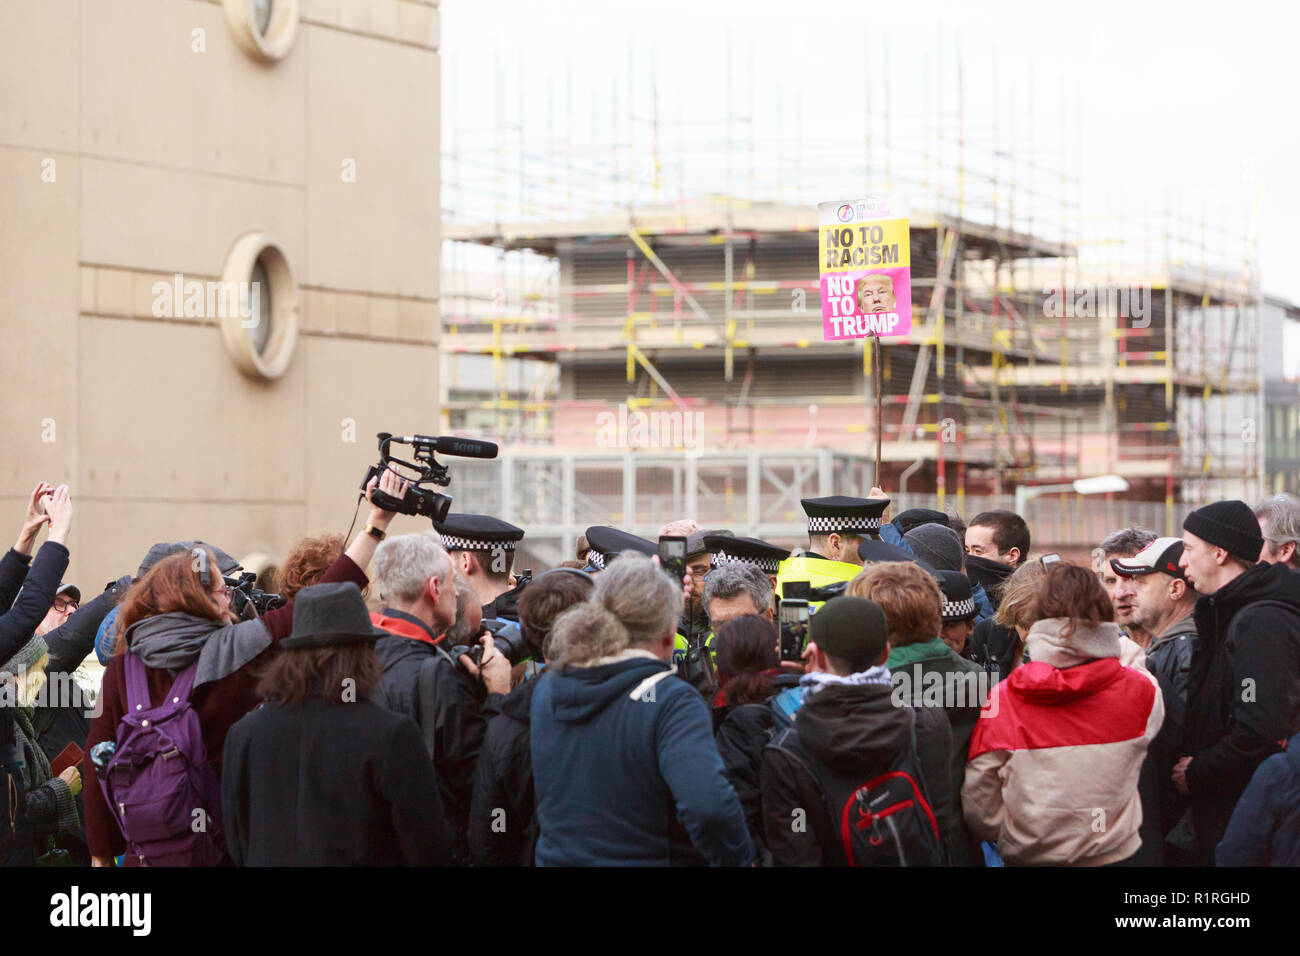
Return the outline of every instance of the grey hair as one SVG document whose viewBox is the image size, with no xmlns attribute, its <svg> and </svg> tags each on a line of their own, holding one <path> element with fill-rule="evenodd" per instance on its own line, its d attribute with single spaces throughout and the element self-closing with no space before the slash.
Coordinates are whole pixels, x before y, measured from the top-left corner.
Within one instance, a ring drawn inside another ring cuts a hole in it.
<svg viewBox="0 0 1300 956">
<path fill-rule="evenodd" d="M 748 594 L 759 614 L 763 613 L 772 605 L 773 589 L 766 573 L 752 565 L 739 562 L 727 562 L 713 569 L 706 578 L 704 588 L 704 606 L 706 610 L 715 598 L 726 600 L 743 593 Z"/>
<path fill-rule="evenodd" d="M 1256 517 L 1267 523 L 1268 533 L 1265 537 L 1274 548 L 1295 541 L 1300 547 L 1300 498 L 1288 493 L 1281 493 L 1265 499 L 1255 510 Z"/>
<path fill-rule="evenodd" d="M 590 666 L 629 647 L 629 632 L 612 613 L 601 605 L 585 600 L 569 607 L 555 617 L 544 656 L 556 670 L 564 666 Z"/>
<path fill-rule="evenodd" d="M 1138 553 L 1155 541 L 1158 536 L 1154 531 L 1132 526 L 1111 533 L 1101 541 L 1100 548 L 1105 558 L 1109 558 L 1113 556 L 1130 556 Z"/>
<path fill-rule="evenodd" d="M 408 603 L 416 602 L 424 592 L 429 578 L 436 578 L 442 583 L 446 583 L 452 574 L 452 563 L 437 535 L 430 531 L 391 537 L 380 543 L 374 557 L 374 577 L 383 598 Z"/>
<path fill-rule="evenodd" d="M 626 628 L 630 645 L 651 644 L 673 630 L 682 612 L 684 599 L 680 584 L 655 565 L 648 556 L 633 552 L 624 552 L 598 576 L 592 599 L 611 613 Z"/>
<path fill-rule="evenodd" d="M 444 643 L 450 647 L 463 644 L 470 644 L 477 635 L 470 633 L 466 613 L 467 609 L 478 602 L 477 593 L 462 579 L 456 576 L 455 583 L 455 588 L 457 599 L 456 615 L 453 624 L 448 630 Z"/>
</svg>

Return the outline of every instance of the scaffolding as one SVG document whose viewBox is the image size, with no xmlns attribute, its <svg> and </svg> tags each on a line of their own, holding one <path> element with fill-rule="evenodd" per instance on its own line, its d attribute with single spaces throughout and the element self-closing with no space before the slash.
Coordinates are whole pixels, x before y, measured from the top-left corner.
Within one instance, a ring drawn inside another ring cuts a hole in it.
<svg viewBox="0 0 1300 956">
<path fill-rule="evenodd" d="M 1061 91 L 1061 161 L 1051 165 L 1009 126 L 975 143 L 964 121 L 959 76 L 955 100 L 944 104 L 940 81 L 922 118 L 891 114 L 887 87 L 867 99 L 861 152 L 781 134 L 766 143 L 728 101 L 719 141 L 679 125 L 676 151 L 663 148 L 673 131 L 655 111 L 648 135 L 581 151 L 552 124 L 548 138 L 525 142 L 522 128 L 496 126 L 487 141 L 457 132 L 444 159 L 444 429 L 492 433 L 512 449 L 541 446 L 575 456 L 578 471 L 555 487 L 581 489 L 584 460 L 593 475 L 655 456 L 677 462 L 661 480 L 637 484 L 691 515 L 688 487 L 702 488 L 691 455 L 729 464 L 725 488 L 762 486 L 767 456 L 839 454 L 870 470 L 877 431 L 883 437 L 881 474 L 868 477 L 905 500 L 970 513 L 973 502 L 1009 502 L 1014 487 L 1116 472 L 1130 481 L 1129 497 L 1158 507 L 1144 518 L 1168 534 L 1179 525 L 1183 503 L 1258 495 L 1263 445 L 1247 439 L 1246 423 L 1260 416 L 1258 283 L 1252 221 L 1236 239 L 1174 213 L 1084 218 L 1077 170 L 1068 171 L 1068 97 Z M 863 342 L 823 342 L 820 335 L 815 202 L 875 191 L 910 197 L 914 323 L 910 335 L 884 339 L 880 369 Z M 1091 532 L 1080 498 L 1063 506 L 1045 499 L 1036 508 L 1064 546 Z M 760 509 L 727 520 L 779 539 L 795 516 L 769 521 Z M 639 415 L 670 430 L 646 444 L 628 443 L 627 422 Z M 601 520 L 654 530 L 608 500 Z M 476 375 L 457 374 L 457 356 L 485 363 Z M 870 399 L 877 376 L 885 398 L 881 422 Z M 572 523 L 551 536 L 558 543 L 581 529 Z M 614 413 L 623 432 L 610 437 L 605 427 Z M 1051 522 L 1047 504 L 1073 520 Z M 1092 514 L 1117 514 L 1110 500 Z"/>
</svg>

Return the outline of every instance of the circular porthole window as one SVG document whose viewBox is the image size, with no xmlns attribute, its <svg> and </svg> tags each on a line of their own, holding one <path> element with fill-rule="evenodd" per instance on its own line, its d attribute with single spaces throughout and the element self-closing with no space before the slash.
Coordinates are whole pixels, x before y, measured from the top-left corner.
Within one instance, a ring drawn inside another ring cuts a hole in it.
<svg viewBox="0 0 1300 956">
<path fill-rule="evenodd" d="M 296 34 L 299 17 L 299 0 L 223 0 L 223 8 L 229 25 L 239 45 L 252 56 L 265 62 L 270 62 L 283 58 L 292 45 Z"/>
<path fill-rule="evenodd" d="M 236 366 L 245 374 L 257 380 L 270 381 L 282 376 L 291 362 L 297 338 L 298 320 L 297 290 L 286 258 L 273 239 L 261 233 L 249 233 L 237 240 L 226 260 L 221 279 L 229 292 L 226 299 L 238 302 L 239 308 L 225 311 L 219 317 L 223 341 Z"/>
</svg>

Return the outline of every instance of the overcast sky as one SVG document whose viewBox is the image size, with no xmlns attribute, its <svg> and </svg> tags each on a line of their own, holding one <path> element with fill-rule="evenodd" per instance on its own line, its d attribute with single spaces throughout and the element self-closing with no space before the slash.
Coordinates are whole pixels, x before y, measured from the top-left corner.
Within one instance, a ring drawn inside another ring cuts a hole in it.
<svg viewBox="0 0 1300 956">
<path fill-rule="evenodd" d="M 660 3 L 448 0 L 442 4 L 444 152 L 456 128 L 462 145 L 480 131 L 522 124 L 525 140 L 545 149 L 552 130 L 579 156 L 592 138 L 648 140 L 652 63 L 658 91 L 665 188 L 679 139 L 667 124 L 719 122 L 725 113 L 727 48 L 731 50 L 732 114 L 754 117 L 753 127 L 736 124 L 734 134 L 763 139 L 763 165 L 782 168 L 783 189 L 796 174 L 806 183 L 861 192 L 837 176 L 864 155 L 864 97 L 883 103 L 886 66 L 897 141 L 911 116 L 921 137 L 927 102 L 932 115 L 941 94 L 951 130 L 957 118 L 957 63 L 962 67 L 962 126 L 973 162 L 980 143 L 1004 148 L 1080 179 L 1075 234 L 1103 238 L 1138 218 L 1161 222 L 1175 209 L 1198 230 L 1203 210 L 1211 226 L 1247 236 L 1257 189 L 1262 191 L 1258 257 L 1265 292 L 1300 301 L 1300 276 L 1295 268 L 1300 203 L 1294 181 L 1300 142 L 1295 103 L 1295 41 L 1300 15 L 1290 3 L 1098 3 L 1078 4 L 936 2 L 886 5 L 664 0 Z M 832 144 L 794 167 L 790 142 Z M 1163 241 L 1152 240 L 1143 254 L 1163 262 Z M 898 179 L 910 161 L 901 151 L 892 160 Z M 1225 266 L 1239 272 L 1241 255 L 1227 250 Z M 444 161 L 449 188 L 457 171 Z M 704 185 L 698 174 L 686 188 Z M 769 178 L 756 191 L 775 188 Z"/>
</svg>

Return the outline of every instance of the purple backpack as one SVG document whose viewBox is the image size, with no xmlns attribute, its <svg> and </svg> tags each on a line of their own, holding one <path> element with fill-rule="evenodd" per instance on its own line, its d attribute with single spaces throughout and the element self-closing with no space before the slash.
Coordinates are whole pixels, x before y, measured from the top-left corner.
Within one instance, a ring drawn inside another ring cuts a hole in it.
<svg viewBox="0 0 1300 956">
<path fill-rule="evenodd" d="M 208 763 L 197 713 L 189 703 L 198 661 L 178 673 L 161 707 L 151 708 L 145 665 L 135 653 L 126 653 L 124 663 L 128 710 L 117 727 L 116 750 L 99 778 L 104 796 L 133 855 L 141 866 L 210 866 L 220 864 L 227 856 L 220 825 L 221 793 L 220 780 Z"/>
</svg>

